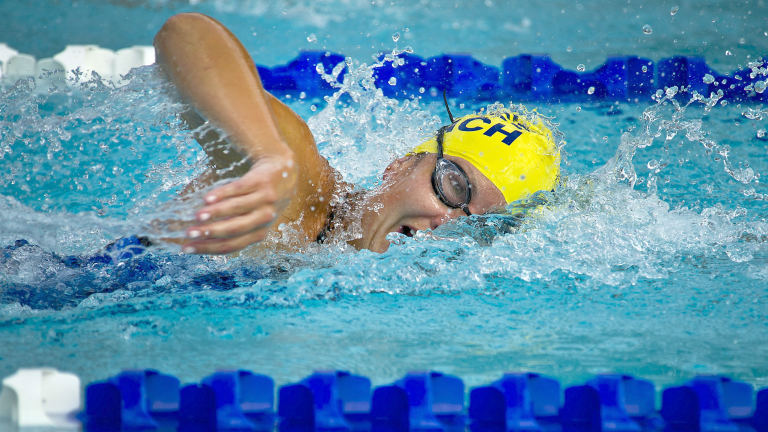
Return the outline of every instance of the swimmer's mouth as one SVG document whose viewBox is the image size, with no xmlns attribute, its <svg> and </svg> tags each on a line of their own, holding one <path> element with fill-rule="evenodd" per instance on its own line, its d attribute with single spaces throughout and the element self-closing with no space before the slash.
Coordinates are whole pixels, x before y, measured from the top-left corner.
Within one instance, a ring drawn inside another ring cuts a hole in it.
<svg viewBox="0 0 768 432">
<path fill-rule="evenodd" d="M 408 237 L 413 237 L 415 230 L 414 230 L 410 227 L 406 225 L 402 225 L 397 232 L 403 234 Z"/>
</svg>

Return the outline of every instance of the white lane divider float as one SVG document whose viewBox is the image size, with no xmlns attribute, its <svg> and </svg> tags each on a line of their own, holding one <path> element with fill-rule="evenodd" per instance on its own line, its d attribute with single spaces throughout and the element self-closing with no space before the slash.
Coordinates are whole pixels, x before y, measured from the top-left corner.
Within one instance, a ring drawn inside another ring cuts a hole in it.
<svg viewBox="0 0 768 432">
<path fill-rule="evenodd" d="M 80 422 L 73 418 L 81 409 L 81 386 L 80 379 L 74 374 L 59 371 L 52 368 L 37 368 L 35 369 L 20 369 L 14 374 L 3 379 L 0 394 L 0 420 L 8 421 L 21 427 L 34 427 L 79 428 Z"/>
<path fill-rule="evenodd" d="M 115 51 L 94 45 L 67 45 L 65 49 L 51 58 L 37 59 L 30 55 L 21 53 L 5 44 L 0 43 L 0 78 L 4 83 L 12 82 L 25 77 L 32 77 L 43 82 L 61 81 L 65 79 L 72 81 L 84 81 L 92 78 L 92 72 L 96 73 L 102 78 L 110 81 L 115 84 L 120 84 L 123 76 L 136 67 L 153 64 L 155 60 L 154 48 L 150 46 L 133 46 Z M 79 69 L 79 74 L 74 72 Z"/>
</svg>

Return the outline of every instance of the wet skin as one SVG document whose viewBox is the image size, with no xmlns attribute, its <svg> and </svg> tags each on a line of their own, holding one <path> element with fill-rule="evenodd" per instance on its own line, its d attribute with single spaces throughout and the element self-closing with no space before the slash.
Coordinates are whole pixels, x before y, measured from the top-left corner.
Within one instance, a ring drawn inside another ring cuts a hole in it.
<svg viewBox="0 0 768 432">
<path fill-rule="evenodd" d="M 282 224 L 292 224 L 299 237 L 298 243 L 311 243 L 325 227 L 336 194 L 349 187 L 318 151 L 310 130 L 302 118 L 263 88 L 258 72 L 247 51 L 229 30 L 212 18 L 192 13 L 172 16 L 155 36 L 156 57 L 161 68 L 175 85 L 183 99 L 194 108 L 195 115 L 204 118 L 224 133 L 225 139 L 215 133 L 195 137 L 209 156 L 212 168 L 217 174 L 227 172 L 232 181 L 207 193 L 182 244 L 185 253 L 224 254 L 238 251 L 262 241 Z M 341 229 L 359 220 L 363 236 L 350 242 L 353 246 L 382 252 L 388 249 L 387 233 L 398 232 L 409 235 L 418 230 L 432 229 L 450 220 L 465 215 L 462 210 L 448 207 L 439 200 L 430 183 L 437 156 L 431 154 L 404 157 L 392 162 L 385 172 L 383 184 L 361 198 L 362 202 L 349 202 L 351 220 L 341 220 Z M 480 214 L 505 206 L 504 198 L 500 191 L 471 164 L 460 158 L 448 157 L 464 169 L 472 185 L 473 194 L 469 207 L 473 214 Z M 227 170 L 236 161 L 219 150 L 221 142 L 234 146 L 252 162 L 244 169 Z M 218 176 L 209 176 L 196 182 L 198 187 L 204 187 Z M 192 128 L 201 122 L 187 120 Z"/>
<path fill-rule="evenodd" d="M 437 158 L 433 153 L 402 157 L 394 162 L 385 171 L 383 184 L 375 189 L 367 199 L 362 211 L 362 222 L 363 234 L 361 238 L 351 242 L 353 246 L 379 252 L 385 252 L 391 243 L 385 238 L 389 233 L 398 232 L 410 236 L 416 231 L 433 229 L 449 221 L 467 215 L 460 209 L 449 207 L 440 201 L 431 184 L 431 177 Z M 506 203 L 501 191 L 469 162 L 458 157 L 446 156 L 466 171 L 472 185 L 472 196 L 469 206 L 472 214 L 482 214 L 504 208 Z"/>
</svg>

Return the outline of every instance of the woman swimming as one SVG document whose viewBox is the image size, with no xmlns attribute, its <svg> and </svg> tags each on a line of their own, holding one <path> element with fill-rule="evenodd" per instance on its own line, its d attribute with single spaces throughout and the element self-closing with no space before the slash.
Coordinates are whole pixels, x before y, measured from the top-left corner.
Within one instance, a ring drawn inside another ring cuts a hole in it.
<svg viewBox="0 0 768 432">
<path fill-rule="evenodd" d="M 560 154 L 551 133 L 542 123 L 534 124 L 509 111 L 462 117 L 439 129 L 436 136 L 387 166 L 380 186 L 366 194 L 350 193 L 352 189 L 319 153 L 309 128 L 297 114 L 263 88 L 255 65 L 241 43 L 219 22 L 202 14 L 181 14 L 170 18 L 156 35 L 154 43 L 159 64 L 194 111 L 183 116 L 193 127 L 203 124 L 203 117 L 227 135 L 223 138 L 213 131 L 196 137 L 210 157 L 212 169 L 202 182 L 208 184 L 225 177 L 237 177 L 233 181 L 208 192 L 182 247 L 188 253 L 217 254 L 234 252 L 276 235 L 279 226 L 292 226 L 299 243 L 320 241 L 356 225 L 355 235 L 345 240 L 356 248 L 382 252 L 390 246 L 386 236 L 393 231 L 411 236 L 415 231 L 431 229 L 458 217 L 498 210 L 535 192 L 554 189 L 559 173 Z M 244 157 L 252 162 L 246 166 L 237 163 Z M 236 149 L 220 144 L 224 141 L 234 144 Z"/>
</svg>

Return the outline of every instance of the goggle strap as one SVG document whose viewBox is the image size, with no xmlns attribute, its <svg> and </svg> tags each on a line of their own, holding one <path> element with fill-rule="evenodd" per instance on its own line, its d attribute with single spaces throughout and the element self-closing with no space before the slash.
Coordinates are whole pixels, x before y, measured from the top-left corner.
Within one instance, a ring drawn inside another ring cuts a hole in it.
<svg viewBox="0 0 768 432">
<path fill-rule="evenodd" d="M 443 92 L 443 96 L 445 107 L 447 111 L 451 123 L 455 123 L 454 117 L 453 116 L 448 105 L 446 90 L 444 88 Z"/>
<path fill-rule="evenodd" d="M 445 131 L 445 126 L 444 126 L 440 128 L 439 127 L 436 138 L 437 146 L 437 156 L 438 160 L 443 158 L 443 139 Z"/>
</svg>

